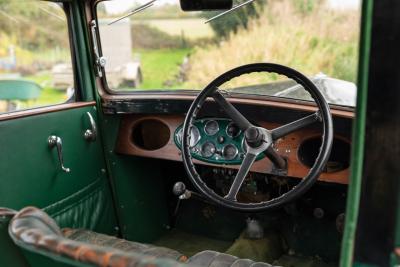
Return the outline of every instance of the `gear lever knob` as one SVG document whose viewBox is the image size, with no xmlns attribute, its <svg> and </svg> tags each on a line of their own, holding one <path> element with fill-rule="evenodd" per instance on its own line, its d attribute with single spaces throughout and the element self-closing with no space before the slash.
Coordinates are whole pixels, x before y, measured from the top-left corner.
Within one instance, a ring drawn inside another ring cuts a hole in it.
<svg viewBox="0 0 400 267">
<path fill-rule="evenodd" d="M 176 182 L 173 187 L 173 191 L 174 195 L 178 196 L 179 199 L 187 199 L 191 198 L 192 194 L 192 192 L 186 189 L 186 185 L 182 182 Z"/>
<path fill-rule="evenodd" d="M 186 191 L 186 185 L 182 182 L 176 182 L 173 187 L 173 191 L 172 189 L 174 195 L 179 196 L 183 195 Z"/>
</svg>

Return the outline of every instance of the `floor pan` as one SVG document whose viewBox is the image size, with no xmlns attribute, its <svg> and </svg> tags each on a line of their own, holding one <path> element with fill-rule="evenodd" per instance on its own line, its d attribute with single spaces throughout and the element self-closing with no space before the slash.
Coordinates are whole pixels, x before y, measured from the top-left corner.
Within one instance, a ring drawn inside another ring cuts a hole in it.
<svg viewBox="0 0 400 267">
<path fill-rule="evenodd" d="M 287 267 L 332 267 L 336 265 L 325 264 L 319 257 L 304 257 L 296 255 L 290 255 L 290 256 L 276 250 L 277 240 L 273 240 L 272 235 L 269 235 L 270 239 L 254 240 L 248 240 L 241 236 L 234 242 L 219 240 L 193 234 L 177 229 L 172 229 L 152 244 L 177 250 L 189 257 L 201 251 L 208 250 L 212 250 L 237 256 L 241 258 L 249 258 L 256 261 L 263 261 L 277 265 Z M 261 245 L 259 242 L 266 243 Z"/>
<path fill-rule="evenodd" d="M 213 239 L 198 235 L 191 234 L 177 229 L 173 229 L 156 241 L 154 244 L 160 246 L 171 248 L 176 250 L 190 257 L 198 252 L 205 250 L 212 250 L 220 252 L 224 252 L 231 246 L 232 242 Z"/>
</svg>

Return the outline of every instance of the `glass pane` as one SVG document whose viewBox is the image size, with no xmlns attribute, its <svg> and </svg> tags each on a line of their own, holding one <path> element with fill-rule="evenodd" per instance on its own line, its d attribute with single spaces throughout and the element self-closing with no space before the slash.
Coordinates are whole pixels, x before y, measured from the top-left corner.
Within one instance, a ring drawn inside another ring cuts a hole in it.
<svg viewBox="0 0 400 267">
<path fill-rule="evenodd" d="M 0 113 L 62 103 L 71 98 L 74 93 L 74 84 L 69 43 L 67 21 L 64 11 L 58 4 L 38 1 L 15 0 L 11 1 L 0 1 Z"/>
<path fill-rule="evenodd" d="M 312 79 L 331 103 L 342 105 L 354 106 L 356 93 L 355 81 L 357 72 L 360 11 L 360 0 L 329 0 L 325 1 L 307 0 L 256 1 L 252 4 L 212 22 L 205 24 L 206 20 L 219 12 L 181 12 L 178 1 L 158 0 L 155 5 L 146 10 L 112 24 L 114 20 L 124 15 L 146 1 L 113 0 L 99 3 L 97 7 L 103 51 L 108 61 L 106 69 L 109 88 L 113 90 L 141 91 L 146 90 L 198 90 L 203 88 L 214 78 L 228 70 L 243 64 L 259 62 L 270 62 L 282 64 L 297 69 Z M 305 99 L 310 100 L 307 93 L 298 92 L 291 82 L 277 84 L 276 75 L 254 75 L 252 85 L 259 85 L 257 90 L 236 88 L 234 92 L 241 93 Z M 250 80 L 242 77 L 240 82 L 249 84 Z M 239 84 L 230 84 L 235 87 L 244 87 Z M 238 0 L 236 4 L 244 1 Z"/>
</svg>

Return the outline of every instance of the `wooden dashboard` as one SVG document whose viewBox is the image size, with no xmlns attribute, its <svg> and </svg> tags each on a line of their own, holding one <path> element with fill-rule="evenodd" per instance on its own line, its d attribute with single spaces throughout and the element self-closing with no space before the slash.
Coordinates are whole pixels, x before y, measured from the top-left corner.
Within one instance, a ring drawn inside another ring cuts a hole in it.
<svg viewBox="0 0 400 267">
<path fill-rule="evenodd" d="M 174 141 L 175 130 L 184 123 L 184 115 L 127 115 L 122 118 L 116 146 L 116 152 L 121 154 L 178 161 L 182 161 L 180 149 L 176 145 Z M 318 129 L 307 128 L 290 134 L 276 142 L 275 147 L 278 153 L 287 158 L 288 168 L 288 176 L 299 178 L 305 177 L 310 169 L 299 159 L 299 149 L 305 141 L 320 137 L 321 135 Z M 348 184 L 349 169 L 348 165 L 337 171 L 323 172 L 318 180 L 322 181 L 343 184 Z M 255 162 L 251 170 L 253 172 L 271 174 L 272 164 L 266 157 Z M 204 165 L 238 169 L 239 165 L 217 165 L 196 160 L 195 163 Z M 257 121 L 259 125 L 267 129 L 272 129 L 281 125 L 264 121 Z M 335 135 L 334 146 L 336 141 L 347 144 L 350 149 L 350 140 L 343 136 Z"/>
</svg>

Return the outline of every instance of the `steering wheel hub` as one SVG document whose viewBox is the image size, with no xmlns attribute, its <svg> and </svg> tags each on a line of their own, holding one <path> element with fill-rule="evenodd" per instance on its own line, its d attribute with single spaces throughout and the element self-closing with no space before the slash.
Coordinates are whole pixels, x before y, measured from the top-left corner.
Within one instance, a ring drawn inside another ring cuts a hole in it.
<svg viewBox="0 0 400 267">
<path fill-rule="evenodd" d="M 256 127 L 252 126 L 245 131 L 245 139 L 247 143 L 250 147 L 255 148 L 261 146 L 262 142 L 264 141 L 264 137 L 261 131 Z"/>
</svg>

